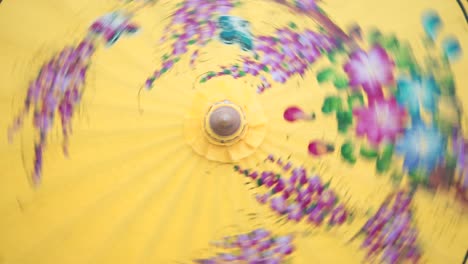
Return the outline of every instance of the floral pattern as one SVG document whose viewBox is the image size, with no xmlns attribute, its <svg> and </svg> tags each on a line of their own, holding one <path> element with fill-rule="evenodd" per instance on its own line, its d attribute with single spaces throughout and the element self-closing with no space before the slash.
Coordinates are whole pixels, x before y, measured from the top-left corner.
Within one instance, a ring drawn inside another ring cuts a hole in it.
<svg viewBox="0 0 468 264">
<path fill-rule="evenodd" d="M 291 122 L 295 122 L 301 120 L 311 120 L 315 119 L 315 113 L 308 115 L 300 108 L 296 106 L 290 106 L 292 107 L 288 107 L 284 112 L 283 116 L 286 121 Z"/>
<path fill-rule="evenodd" d="M 138 30 L 138 26 L 130 22 L 131 16 L 125 14 L 121 12 L 116 11 L 105 15 L 97 20 L 91 25 L 90 30 L 93 33 L 102 36 L 108 46 L 113 45 L 122 35 L 129 34 L 135 34 Z"/>
<path fill-rule="evenodd" d="M 194 263 L 205 264 L 228 263 L 237 263 L 241 262 L 250 263 L 268 263 L 275 264 L 284 263 L 288 260 L 295 249 L 293 244 L 294 238 L 292 235 L 277 236 L 267 229 L 261 228 L 247 233 L 226 237 L 221 240 L 213 242 L 214 246 L 223 251 L 213 257 L 204 259 L 196 259 Z"/>
<path fill-rule="evenodd" d="M 351 130 L 355 132 L 356 140 L 345 140 L 339 149 L 344 162 L 355 164 L 359 157 L 375 162 L 377 173 L 385 173 L 392 170 L 409 177 L 411 183 L 428 187 L 440 182 L 435 180 L 436 170 L 449 166 L 463 167 L 460 162 L 450 165 L 450 155 L 463 156 L 460 145 L 451 146 L 446 143 L 455 139 L 452 132 L 460 129 L 459 112 L 461 111 L 455 98 L 453 77 L 450 71 L 450 63 L 455 61 L 461 55 L 460 46 L 452 36 L 441 41 L 448 44 L 442 47 L 442 57 L 435 57 L 431 51 L 435 45 L 428 45 L 427 58 L 424 64 L 417 61 L 413 55 L 409 45 L 402 43 L 393 35 L 387 36 L 377 31 L 369 32 L 368 41 L 370 47 L 368 51 L 358 48 L 349 52 L 338 47 L 325 54 L 332 65 L 318 71 L 316 80 L 320 83 L 332 83 L 338 94 L 325 96 L 322 107 L 322 114 L 336 117 L 338 132 L 343 135 L 350 135 Z M 428 31 L 428 25 L 440 27 L 439 18 L 434 18 L 434 13 L 427 13 L 431 20 L 428 23 L 426 16 L 423 20 L 425 29 L 430 41 L 437 41 L 437 29 Z M 403 159 L 403 167 L 397 168 L 397 159 Z M 451 178 L 455 178 L 454 170 L 446 168 Z M 284 117 L 287 121 L 291 120 L 291 114 Z M 311 144 L 307 148 L 312 155 Z M 464 186 L 462 193 L 468 192 Z M 437 65 L 444 65 L 442 69 Z M 286 109 L 285 113 L 292 110 Z"/>
<path fill-rule="evenodd" d="M 394 142 L 399 134 L 403 131 L 406 124 L 406 110 L 397 104 L 396 100 L 392 99 L 388 100 L 380 100 L 375 102 L 367 108 L 363 107 L 355 108 L 352 113 L 357 117 L 356 136 L 367 136 L 368 141 L 373 145 L 377 146 L 384 141 L 389 142 Z"/>
<path fill-rule="evenodd" d="M 122 33 L 135 33 L 139 28 L 130 22 L 128 16 L 118 12 L 114 12 L 97 19 L 90 27 L 87 36 L 76 45 L 66 47 L 42 66 L 36 78 L 30 82 L 23 108 L 8 131 L 10 141 L 22 126 L 27 115 L 32 112 L 34 128 L 37 132 L 37 138 L 34 149 L 34 160 L 32 178 L 34 184 L 39 184 L 41 179 L 44 153 L 47 143 L 47 138 L 57 118 L 61 122 L 63 141 L 63 153 L 68 156 L 68 143 L 69 137 L 72 132 L 72 119 L 80 103 L 84 90 L 88 69 L 98 44 L 97 40 L 101 37 L 108 46 L 116 42 Z"/>
<path fill-rule="evenodd" d="M 370 261 L 380 256 L 381 262 L 390 264 L 401 263 L 404 261 L 410 261 L 414 263 L 418 262 L 422 254 L 420 245 L 418 243 L 418 230 L 414 224 L 414 220 L 411 203 L 413 194 L 405 190 L 400 190 L 395 194 L 391 194 L 378 210 L 365 224 L 357 236 L 364 236 L 364 240 L 360 246 L 368 252 L 366 256 Z"/>
<path fill-rule="evenodd" d="M 325 96 L 321 111 L 323 115 L 336 117 L 338 133 L 347 136 L 354 130 L 356 140 L 347 139 L 339 148 L 332 143 L 314 139 L 309 141 L 307 151 L 314 159 L 338 150 L 344 162 L 354 164 L 360 156 L 374 163 L 378 173 L 386 173 L 393 169 L 409 178 L 411 191 L 399 189 L 388 197 L 353 239 L 362 238 L 361 249 L 367 250 L 366 261 L 378 260 L 391 264 L 406 261 L 419 262 L 423 251 L 418 241 L 418 230 L 414 222 L 412 200 L 419 187 L 435 188 L 455 186 L 458 198 L 468 204 L 467 140 L 462 135 L 459 122 L 445 123 L 441 119 L 441 99 L 455 103 L 455 86 L 449 65 L 461 56 L 461 46 L 454 37 L 442 40 L 442 58 L 429 57 L 429 61 L 437 60 L 446 66 L 442 75 L 432 63 L 421 64 L 416 61 L 409 45 L 402 44 L 396 37 L 384 35 L 377 31 L 368 33 L 368 50 L 360 49 L 352 37 L 363 37 L 360 28 L 356 26 L 348 36 L 328 18 L 315 0 L 297 0 L 292 3 L 282 0 L 275 2 L 314 19 L 326 30 L 299 29 L 294 23 L 277 29 L 274 35 L 252 35 L 246 20 L 228 14 L 242 2 L 231 0 L 188 0 L 179 4 L 160 42 L 172 41 L 172 50 L 161 58 L 161 66 L 145 81 L 145 87 L 150 90 L 157 79 L 174 67 L 181 57 L 190 52 L 190 65 L 194 68 L 201 49 L 215 38 L 226 44 L 238 43 L 244 52 L 238 64 L 220 66 L 219 70 L 207 72 L 198 82 L 204 83 L 216 77 L 229 75 L 236 79 L 249 75 L 257 78 L 257 92 L 262 93 L 278 84 L 286 83 L 294 76 L 304 77 L 318 59 L 326 57 L 332 65 L 318 70 L 316 78 L 319 84 L 331 83 L 337 94 Z M 117 11 L 102 16 L 91 24 L 87 36 L 76 45 L 66 47 L 45 63 L 29 86 L 23 107 L 8 131 L 10 141 L 21 127 L 27 115 L 32 112 L 34 128 L 38 134 L 34 149 L 33 183 L 40 183 L 47 137 L 56 119 L 60 120 L 64 139 L 63 152 L 67 155 L 69 138 L 72 132 L 72 119 L 83 96 L 87 71 L 101 39 L 107 47 L 114 45 L 122 36 L 135 34 L 140 28 L 132 22 L 133 13 Z M 330 182 L 324 182 L 319 175 L 308 173 L 304 166 L 298 166 L 269 154 L 265 161 L 276 164 L 278 170 L 263 170 L 259 167 L 246 169 L 235 165 L 235 171 L 246 176 L 258 192 L 254 197 L 257 202 L 268 207 L 279 219 L 292 223 L 306 222 L 311 227 L 327 226 L 336 228 L 354 220 L 355 214 L 333 189 Z M 210 258 L 196 260 L 197 263 L 219 263 L 245 261 L 249 263 L 285 263 L 295 249 L 292 235 L 276 236 L 266 229 L 258 229 L 248 233 L 225 238 L 213 244 L 224 251 Z M 436 13 L 430 12 L 423 16 L 422 23 L 429 42 L 436 42 L 442 23 Z M 317 114 L 305 112 L 301 106 L 293 105 L 284 110 L 283 117 L 289 123 L 314 120 Z M 155 1 L 129 0 L 144 6 Z M 403 159 L 403 168 L 397 168 L 398 158 Z"/>
<path fill-rule="evenodd" d="M 348 62 L 344 65 L 344 69 L 350 80 L 349 85 L 354 89 L 362 87 L 368 96 L 369 100 L 377 99 L 381 99 L 383 95 L 382 87 L 384 86 L 393 84 L 394 80 L 394 73 L 393 71 L 394 63 L 384 48 L 379 45 L 375 45 L 368 53 L 361 50 L 356 51 L 350 54 Z"/>
<path fill-rule="evenodd" d="M 418 120 L 420 116 L 420 109 L 426 110 L 433 114 L 437 109 L 437 104 L 440 94 L 438 86 L 433 76 L 416 76 L 412 78 L 408 78 L 407 76 L 401 76 L 398 81 L 398 87 L 396 95 L 398 102 L 406 108 L 413 119 Z"/>
<path fill-rule="evenodd" d="M 161 68 L 157 70 L 146 80 L 145 85 L 146 89 L 151 89 L 155 81 L 168 71 L 180 60 L 180 56 L 186 54 L 189 50 L 189 46 L 195 45 L 199 48 L 204 46 L 213 39 L 218 31 L 218 16 L 227 15 L 233 7 L 241 3 L 233 0 L 210 1 L 208 0 L 189 0 L 183 2 L 174 13 L 171 23 L 164 29 L 164 35 L 160 40 L 161 44 L 172 40 L 172 53 L 163 55 Z M 191 53 L 190 64 L 194 65 L 199 55 L 198 48 Z"/>
<path fill-rule="evenodd" d="M 429 127 L 422 123 L 418 123 L 409 128 L 396 144 L 396 152 L 399 154 L 404 156 L 404 168 L 408 170 L 410 173 L 418 170 L 422 170 L 427 173 L 430 172 L 442 161 L 446 143 L 443 136 L 437 128 L 433 126 L 429 126 Z"/>
<path fill-rule="evenodd" d="M 309 175 L 304 167 L 294 167 L 291 162 L 283 162 L 281 158 L 276 159 L 273 155 L 269 155 L 266 160 L 276 164 L 280 167 L 283 173 L 276 173 L 270 170 L 260 171 L 248 169 L 243 169 L 238 166 L 234 167 L 236 171 L 249 177 L 260 188 L 266 189 L 263 193 L 255 195 L 256 200 L 262 204 L 269 204 L 272 211 L 287 221 L 299 222 L 304 219 L 313 226 L 319 226 L 326 224 L 329 226 L 336 226 L 344 224 L 347 220 L 351 221 L 353 214 L 348 210 L 344 204 L 340 202 L 336 194 L 330 187 L 330 182 L 323 183 L 318 175 Z M 289 174 L 288 179 L 281 174 Z"/>
<path fill-rule="evenodd" d="M 271 88 L 271 81 L 279 83 L 284 83 L 295 75 L 303 76 L 310 67 L 322 54 L 335 48 L 338 44 L 335 40 L 326 35 L 316 32 L 310 30 L 298 31 L 296 24 L 291 24 L 289 28 L 281 28 L 277 30 L 275 36 L 257 36 L 253 55 L 249 57 L 242 57 L 242 65 L 222 66 L 222 70 L 218 72 L 209 72 L 202 78 L 200 82 L 205 82 L 217 76 L 229 75 L 236 79 L 247 75 L 260 76 L 260 84 L 257 85 L 257 93 L 263 93 L 266 89 Z"/>
</svg>

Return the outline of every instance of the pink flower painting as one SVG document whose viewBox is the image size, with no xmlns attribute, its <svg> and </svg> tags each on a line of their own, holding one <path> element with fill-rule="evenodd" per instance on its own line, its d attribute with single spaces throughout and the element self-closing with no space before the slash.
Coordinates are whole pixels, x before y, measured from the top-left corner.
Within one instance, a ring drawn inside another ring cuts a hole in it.
<svg viewBox="0 0 468 264">
<path fill-rule="evenodd" d="M 361 50 L 354 51 L 350 56 L 349 61 L 345 64 L 344 69 L 350 80 L 350 86 L 355 89 L 362 87 L 367 94 L 370 102 L 378 98 L 382 98 L 383 96 L 382 86 L 386 85 L 390 85 L 394 83 L 394 63 L 383 47 L 376 45 L 371 50 L 366 53 L 365 51 Z"/>
<path fill-rule="evenodd" d="M 397 136 L 404 130 L 407 119 L 407 114 L 405 109 L 397 103 L 394 98 L 387 100 L 381 100 L 375 101 L 375 103 L 366 107 L 362 107 L 354 109 L 353 113 L 357 118 L 356 135 L 362 137 L 366 136 L 369 143 L 373 145 L 378 145 L 385 141 L 394 142 Z"/>
</svg>

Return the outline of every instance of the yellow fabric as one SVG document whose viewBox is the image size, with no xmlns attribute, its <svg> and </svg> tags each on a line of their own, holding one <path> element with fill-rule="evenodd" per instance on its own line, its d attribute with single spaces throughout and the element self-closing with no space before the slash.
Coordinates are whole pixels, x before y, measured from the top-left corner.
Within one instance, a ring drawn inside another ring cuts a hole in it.
<svg viewBox="0 0 468 264">
<path fill-rule="evenodd" d="M 310 237 L 303 235 L 306 225 L 278 225 L 267 207 L 256 203 L 243 178 L 233 173 L 232 166 L 212 162 L 194 153 L 190 145 L 186 144 L 183 127 L 186 114 L 193 102 L 193 83 L 205 71 L 236 61 L 239 48 L 211 42 L 194 70 L 190 69 L 187 57 L 183 57 L 178 65 L 156 82 L 152 92 L 142 92 L 139 100 L 138 91 L 145 79 L 159 64 L 157 60 L 170 47 L 155 44 L 162 34 L 166 19 L 176 3 L 172 1 L 162 1 L 137 13 L 136 20 L 144 29 L 138 35 L 122 39 L 111 49 L 99 48 L 92 64 L 83 103 L 79 115 L 75 118 L 68 159 L 62 155 L 60 129 L 58 123 L 49 141 L 45 156 L 43 183 L 35 190 L 29 183 L 34 137 L 31 122 L 25 122 L 25 127 L 10 145 L 5 132 L 21 106 L 29 80 L 33 78 L 42 63 L 64 46 L 82 38 L 89 23 L 102 14 L 120 6 L 117 1 L 27 0 L 4 0 L 0 5 L 0 128 L 5 134 L 0 140 L 0 264 L 105 263 L 189 263 L 191 259 L 213 254 L 208 242 L 223 236 L 250 230 L 254 227 L 265 226 L 279 233 L 298 232 L 293 263 L 361 263 L 364 257 L 358 243 L 346 243 L 365 221 L 364 211 L 358 214 L 352 226 L 344 226 L 328 232 L 322 229 L 312 229 Z M 335 154 L 319 160 L 310 158 L 304 150 L 312 137 L 341 142 L 345 139 L 337 136 L 334 120 L 323 119 L 286 125 L 281 113 L 290 105 L 304 105 L 309 112 L 320 110 L 322 100 L 329 90 L 319 87 L 312 72 L 303 78 L 296 77 L 283 85 L 277 85 L 258 99 L 268 119 L 268 130 L 257 151 L 242 161 L 242 167 L 253 167 L 270 153 L 291 156 L 297 165 L 307 161 L 307 167 L 319 167 L 325 178 L 334 178 L 335 187 L 341 195 L 349 194 L 350 203 L 361 211 L 367 208 L 377 208 L 391 189 L 387 178 L 374 176 L 372 165 L 360 161 L 353 167 L 343 164 Z M 363 29 L 377 27 L 384 32 L 395 32 L 400 38 L 410 40 L 417 53 L 421 34 L 420 13 L 427 8 L 436 9 L 445 22 L 443 35 L 457 35 L 463 49 L 468 52 L 468 30 L 455 1 L 430 0 L 402 0 L 386 1 L 364 0 L 328 0 L 322 7 L 341 26 L 357 21 Z M 416 223 L 419 229 L 426 263 L 461 263 L 468 246 L 468 216 L 460 213 L 460 206 L 446 195 L 433 196 L 419 192 L 416 197 Z M 273 32 L 271 25 L 282 26 L 293 20 L 298 26 L 315 25 L 310 20 L 299 18 L 269 2 L 251 0 L 233 13 L 253 22 L 254 34 Z M 468 60 L 466 56 L 453 66 L 460 99 L 464 106 L 468 101 Z M 236 85 L 250 85 L 248 77 L 246 82 L 230 80 Z M 297 82 L 308 82 L 308 88 Z"/>
</svg>

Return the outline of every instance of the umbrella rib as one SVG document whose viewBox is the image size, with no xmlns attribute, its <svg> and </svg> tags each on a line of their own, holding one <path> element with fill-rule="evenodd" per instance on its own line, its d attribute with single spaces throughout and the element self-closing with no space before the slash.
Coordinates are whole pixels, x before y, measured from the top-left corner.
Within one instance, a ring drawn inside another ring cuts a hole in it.
<svg viewBox="0 0 468 264">
<path fill-rule="evenodd" d="M 193 176 L 198 177 L 196 187 L 192 182 L 192 188 L 195 188 L 194 194 L 191 200 L 191 213 L 189 213 L 185 219 L 190 219 L 190 224 L 186 224 L 185 232 L 179 232 L 183 236 L 178 240 L 186 243 L 180 243 L 181 248 L 177 251 L 180 252 L 179 256 L 185 258 L 187 251 L 185 245 L 191 245 L 188 243 L 192 243 L 194 230 L 193 230 L 197 228 L 197 223 L 200 218 L 201 213 L 200 209 L 203 205 L 204 200 L 200 198 L 206 197 L 209 189 L 207 188 L 206 179 L 204 176 L 203 169 L 197 169 L 203 164 L 207 164 L 207 161 L 202 161 L 201 158 L 197 158 L 201 160 L 197 164 L 197 166 L 192 171 L 201 173 Z"/>
<path fill-rule="evenodd" d="M 154 133 L 157 132 L 159 136 L 161 131 L 168 131 L 167 135 L 171 138 L 178 134 L 172 133 L 184 125 L 178 121 L 173 123 L 169 123 L 159 126 L 154 126 L 142 128 L 138 128 L 125 126 L 122 126 L 122 129 L 115 128 L 109 129 L 97 128 L 99 129 L 75 129 L 75 134 L 81 133 L 82 134 L 88 134 L 92 137 L 97 135 L 106 137 L 106 140 L 113 137 L 119 138 L 125 136 L 129 136 L 123 134 L 127 133 L 133 136 L 134 134 L 140 132 L 146 134 L 150 134 L 154 136 Z M 139 136 L 141 134 L 135 134 Z"/>
<path fill-rule="evenodd" d="M 144 248 L 140 257 L 138 263 L 146 263 L 151 257 L 151 253 L 157 250 L 157 245 L 160 239 L 168 230 L 166 223 L 170 222 L 170 219 L 173 215 L 171 211 L 175 208 L 174 203 L 177 204 L 184 202 L 180 199 L 179 199 L 183 192 L 187 189 L 189 181 L 190 176 L 189 172 L 197 165 L 196 159 L 192 159 L 190 164 L 186 164 L 178 168 L 174 174 L 180 182 L 179 187 L 173 193 L 171 197 L 164 200 L 168 201 L 165 205 L 161 210 L 161 220 L 159 223 L 158 227 L 151 231 L 150 239 Z M 184 174 L 179 172 L 184 171 Z M 189 175 L 188 177 L 185 175 Z"/>
<path fill-rule="evenodd" d="M 155 179 L 159 179 L 159 181 L 154 180 L 151 184 L 152 187 L 146 190 L 142 196 L 138 205 L 134 207 L 131 211 L 117 226 L 111 236 L 103 242 L 103 245 L 91 259 L 102 259 L 104 252 L 108 252 L 108 249 L 112 248 L 118 240 L 120 236 L 126 232 L 129 233 L 128 228 L 126 228 L 136 221 L 137 216 L 138 212 L 145 212 L 152 203 L 154 197 L 160 193 L 162 189 L 166 187 L 171 179 L 169 175 L 168 177 L 154 177 Z M 175 166 L 169 166 L 170 163 L 166 163 L 166 166 L 157 171 L 159 175 L 164 174 L 169 171 Z M 191 158 L 192 154 L 191 152 L 186 152 L 186 155 L 180 159 L 185 162 L 187 159 Z M 179 148 L 178 148 L 173 151 L 171 151 L 171 155 L 176 154 Z M 102 260 L 101 263 L 106 261 Z"/>
<path fill-rule="evenodd" d="M 194 201 L 198 201 L 198 206 L 193 206 L 192 211 L 193 218 L 192 225 L 195 228 L 199 226 L 201 215 L 209 214 L 214 215 L 215 211 L 215 201 L 221 201 L 218 199 L 209 200 L 210 197 L 212 197 L 210 191 L 205 191 L 202 189 L 211 190 L 218 190 L 221 186 L 217 182 L 220 176 L 211 174 L 205 173 L 202 176 L 207 178 L 207 180 L 200 179 L 200 186 L 198 194 L 194 199 Z M 185 234 L 188 234 L 186 239 L 187 243 L 194 244 L 196 236 L 193 234 L 196 232 L 187 232 L 190 230 L 186 230 Z M 212 227 L 216 225 L 217 221 L 215 217 L 209 217 L 211 223 L 205 222 L 201 223 L 206 226 Z M 214 228 L 210 228 L 202 231 L 207 231 L 203 233 L 203 235 L 207 235 L 207 232 L 211 232 Z M 207 211 L 206 203 L 211 204 L 209 205 L 214 206 Z M 194 256 L 195 259 L 200 256 Z M 187 229 L 191 226 L 187 225 Z M 205 243 L 208 244 L 209 240 Z M 208 237 L 212 237 L 209 234 Z"/>
<path fill-rule="evenodd" d="M 102 104 L 102 103 L 94 105 L 92 107 L 100 109 L 104 108 L 109 111 L 112 111 L 113 114 L 117 114 L 112 110 L 123 110 L 122 112 L 134 111 L 136 116 L 140 116 L 142 111 L 145 113 L 147 112 L 153 114 L 159 114 L 174 115 L 174 118 L 183 118 L 186 110 L 186 104 L 180 104 L 180 107 L 176 107 L 178 106 L 170 103 L 170 102 L 175 100 L 169 99 L 164 100 L 160 98 L 157 100 L 162 102 L 151 102 L 158 106 L 156 107 L 145 107 L 139 108 L 136 103 L 134 106 L 129 105 L 127 106 L 117 104 Z"/>
<path fill-rule="evenodd" d="M 106 171 L 108 167 L 104 165 L 109 164 L 123 164 L 127 163 L 132 160 L 138 160 L 137 154 L 154 148 L 159 146 L 159 148 L 161 144 L 171 144 L 176 141 L 169 138 L 162 139 L 158 138 L 152 142 L 143 142 L 142 145 L 136 148 L 125 153 L 118 153 L 110 159 L 102 160 L 104 159 L 97 160 L 98 162 L 92 165 L 91 164 L 85 167 L 80 170 L 73 171 L 73 174 L 68 175 L 73 177 L 67 177 L 67 182 L 63 182 L 61 181 L 52 183 L 43 187 L 51 188 L 46 190 L 42 193 L 47 193 L 46 199 L 54 199 L 54 195 L 56 199 L 60 199 L 60 195 L 64 194 L 64 190 L 67 190 L 79 188 L 78 184 L 84 180 L 88 179 L 94 181 L 92 175 L 87 174 L 87 176 L 81 177 L 81 176 L 88 171 L 97 170 L 99 175 Z M 174 134 L 173 139 L 175 139 L 181 135 Z M 32 203 L 32 201 L 25 201 L 25 203 Z M 8 215 L 4 214 L 4 218 Z M 36 198 L 36 202 L 39 200 Z"/>
<path fill-rule="evenodd" d="M 69 219 L 75 219 L 69 223 L 66 219 L 64 224 L 63 222 L 60 229 L 63 230 L 70 230 L 71 233 L 74 230 L 66 227 L 72 226 L 74 222 L 79 222 L 78 220 L 83 217 L 90 214 L 90 211 L 96 210 L 100 203 L 105 200 L 110 200 L 112 196 L 117 192 L 127 189 L 129 183 L 133 180 L 138 179 L 138 177 L 134 177 L 134 175 L 129 175 L 123 179 L 121 184 L 117 185 L 113 190 L 109 191 L 104 194 L 96 201 L 90 204 L 74 217 L 70 217 Z M 36 244 L 38 245 L 33 246 L 34 250 L 25 250 L 25 252 L 32 253 L 30 252 L 38 251 L 42 249 L 39 245 L 47 245 L 51 243 L 45 243 L 51 240 L 51 237 L 57 236 L 55 231 L 55 233 L 49 233 L 46 237 L 48 238 L 43 239 Z M 174 149 L 178 149 L 183 145 L 179 145 Z M 65 231 L 57 233 L 61 234 L 65 233 Z M 29 254 L 21 254 L 24 255 L 31 255 Z"/>
</svg>

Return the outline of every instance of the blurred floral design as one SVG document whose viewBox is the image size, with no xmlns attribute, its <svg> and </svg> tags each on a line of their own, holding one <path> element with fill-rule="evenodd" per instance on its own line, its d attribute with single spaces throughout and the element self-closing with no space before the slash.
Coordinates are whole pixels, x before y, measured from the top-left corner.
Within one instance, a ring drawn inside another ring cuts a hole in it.
<svg viewBox="0 0 468 264">
<path fill-rule="evenodd" d="M 463 162 L 452 162 L 462 154 L 460 142 L 456 147 L 447 143 L 454 141 L 464 142 L 460 133 L 456 132 L 461 129 L 460 113 L 461 109 L 455 94 L 455 85 L 450 67 L 462 54 L 460 45 L 455 37 L 447 37 L 442 40 L 442 50 L 435 51 L 438 38 L 437 30 L 442 26 L 440 18 L 433 12 L 429 11 L 423 15 L 423 24 L 427 37 L 423 39 L 426 49 L 426 57 L 423 64 L 416 59 L 409 44 L 402 42 L 394 35 L 385 35 L 376 29 L 367 34 L 367 50 L 357 47 L 343 46 L 339 43 L 332 49 L 323 54 L 329 59 L 330 65 L 319 69 L 316 76 L 318 84 L 331 85 L 336 88 L 336 93 L 327 95 L 324 99 L 321 111 L 326 116 L 335 116 L 339 134 L 348 137 L 339 148 L 344 161 L 354 165 L 360 157 L 367 161 L 374 161 L 377 173 L 386 173 L 391 172 L 407 176 L 411 184 L 433 188 L 442 187 L 441 182 L 450 183 L 447 188 L 457 188 L 462 197 L 466 197 L 467 188 L 463 186 L 465 176 Z M 285 110 L 284 120 L 294 122 L 308 117 L 298 110 L 302 107 L 298 105 Z M 440 168 L 444 170 L 446 180 L 437 180 Z M 403 160 L 403 167 L 399 166 L 399 160 Z"/>
<path fill-rule="evenodd" d="M 379 261 L 390 264 L 408 261 L 415 263 L 422 257 L 412 203 L 415 190 L 455 189 L 457 199 L 468 205 L 468 142 L 463 136 L 454 78 L 450 68 L 462 55 L 460 44 L 455 37 L 438 38 L 442 23 L 436 12 L 429 11 L 423 15 L 422 24 L 425 34 L 423 41 L 427 52 L 424 62 L 417 61 L 410 45 L 391 35 L 375 30 L 363 35 L 358 25 L 347 34 L 331 21 L 315 0 L 272 1 L 299 14 L 307 15 L 320 25 L 317 29 L 301 28 L 294 23 L 276 28 L 273 35 L 253 35 L 248 20 L 230 14 L 233 9 L 243 3 L 238 0 L 187 0 L 178 4 L 159 43 L 171 43 L 171 50 L 162 56 L 159 67 L 146 79 L 145 88 L 151 90 L 156 80 L 172 69 L 184 55 L 190 54 L 190 66 L 194 68 L 203 47 L 214 40 L 229 45 L 238 45 L 240 53 L 237 64 L 223 65 L 204 74 L 196 81 L 204 83 L 221 76 L 230 76 L 235 79 L 255 76 L 257 94 L 261 94 L 278 85 L 285 84 L 294 77 L 302 77 L 316 70 L 315 78 L 318 85 L 331 87 L 333 91 L 325 96 L 318 112 L 308 112 L 305 106 L 289 105 L 282 113 L 286 124 L 306 122 L 313 123 L 319 115 L 336 120 L 338 133 L 346 139 L 339 146 L 327 141 L 311 138 L 303 149 L 315 160 L 338 151 L 342 162 L 352 165 L 360 160 L 374 164 L 376 174 L 392 175 L 399 186 L 401 179 L 407 179 L 410 190 L 399 189 L 385 200 L 353 239 L 362 238 L 361 249 L 367 252 L 367 261 Z M 136 34 L 140 27 L 133 22 L 133 12 L 114 11 L 98 18 L 89 28 L 86 36 L 78 44 L 65 47 L 42 66 L 37 75 L 30 83 L 23 106 L 8 131 L 10 141 L 22 126 L 28 114 L 32 113 L 34 129 L 37 135 L 32 178 L 35 184 L 40 183 L 47 138 L 58 118 L 62 129 L 64 154 L 68 155 L 68 141 L 72 131 L 72 121 L 83 96 L 87 73 L 97 48 L 102 44 L 109 48 L 124 36 Z M 271 154 L 264 160 L 277 166 L 275 170 L 263 170 L 260 166 L 246 169 L 237 164 L 233 170 L 247 178 L 256 191 L 255 201 L 269 208 L 282 221 L 292 223 L 306 222 L 309 226 L 330 228 L 342 226 L 353 221 L 355 214 L 333 188 L 331 181 L 324 182 L 321 176 Z M 295 248 L 292 235 L 278 236 L 265 229 L 258 229 L 251 232 L 228 237 L 214 243 L 220 252 L 215 256 L 194 261 L 202 264 L 221 263 L 288 263 Z M 125 3 L 154 4 L 152 0 L 129 0 Z M 326 60 L 327 65 L 313 70 L 319 60 Z"/>
<path fill-rule="evenodd" d="M 361 248 L 367 251 L 366 257 L 370 261 L 375 261 L 380 257 L 380 262 L 389 264 L 404 263 L 408 262 L 413 263 L 417 263 L 421 257 L 421 247 L 418 242 L 418 231 L 414 221 L 411 204 L 413 195 L 412 191 L 400 190 L 395 193 L 390 195 L 382 204 L 378 210 L 366 223 L 355 237 L 363 237 Z"/>
<path fill-rule="evenodd" d="M 377 99 L 383 99 L 383 94 L 382 87 L 393 84 L 394 80 L 394 75 L 393 71 L 394 63 L 384 48 L 377 44 L 371 50 L 366 53 L 365 51 L 359 50 L 352 52 L 349 56 L 349 61 L 344 65 L 344 69 L 349 78 L 349 85 L 354 89 L 361 87 L 367 95 L 370 103 Z"/>
<path fill-rule="evenodd" d="M 323 182 L 319 175 L 309 174 L 305 168 L 301 166 L 297 167 L 290 162 L 277 158 L 273 155 L 269 155 L 265 161 L 276 164 L 280 170 L 280 173 L 273 170 L 265 170 L 243 169 L 238 166 L 234 167 L 237 172 L 244 175 L 254 182 L 259 192 L 255 197 L 257 201 L 261 204 L 269 205 L 272 210 L 285 221 L 298 222 L 304 219 L 313 226 L 319 226 L 326 225 L 330 227 L 341 225 L 352 220 L 353 215 L 340 200 L 337 194 L 331 189 L 330 182 Z"/>
<path fill-rule="evenodd" d="M 8 131 L 10 141 L 22 126 L 27 115 L 32 112 L 33 116 L 33 124 L 37 134 L 37 139 L 35 145 L 32 179 L 34 184 L 39 184 L 41 179 L 43 163 L 43 154 L 47 145 L 47 138 L 53 127 L 57 118 L 61 122 L 64 155 L 68 155 L 68 145 L 69 137 L 72 132 L 72 119 L 79 106 L 84 91 L 87 73 L 100 39 L 108 46 L 114 44 L 122 34 L 131 34 L 137 32 L 138 26 L 130 22 L 130 16 L 121 12 L 113 12 L 103 16 L 92 23 L 85 38 L 77 44 L 65 47 L 42 66 L 35 79 L 30 82 L 23 108 L 15 119 Z"/>
<path fill-rule="evenodd" d="M 232 263 L 269 263 L 274 264 L 289 263 L 291 258 L 290 255 L 294 252 L 295 248 L 293 243 L 295 238 L 291 235 L 284 235 L 282 236 L 273 234 L 273 232 L 263 228 L 259 228 L 247 233 L 226 237 L 221 240 L 212 243 L 220 252 L 215 256 L 204 259 L 198 259 L 193 262 L 203 264 Z"/>
<path fill-rule="evenodd" d="M 194 45 L 197 47 L 192 52 L 190 57 L 191 65 L 194 66 L 199 54 L 199 48 L 203 47 L 215 38 L 217 33 L 222 34 L 219 39 L 225 43 L 228 37 L 233 42 L 235 38 L 245 44 L 245 41 L 239 40 L 240 35 L 244 36 L 240 30 L 235 30 L 230 21 L 235 19 L 228 16 L 230 10 L 236 6 L 240 5 L 240 1 L 228 0 L 215 1 L 203 0 L 189 0 L 180 3 L 172 16 L 172 20 L 165 29 L 163 37 L 160 40 L 160 44 L 172 41 L 172 52 L 163 55 L 161 59 L 161 67 L 155 71 L 145 82 L 146 89 L 152 89 L 154 82 L 165 73 L 171 69 L 180 59 L 180 57 L 189 51 L 190 46 Z"/>
<path fill-rule="evenodd" d="M 325 53 L 332 50 L 337 47 L 338 43 L 337 41 L 325 34 L 310 30 L 299 31 L 296 25 L 292 23 L 287 27 L 281 28 L 277 30 L 274 36 L 256 36 L 253 52 L 250 56 L 242 56 L 242 63 L 228 66 L 222 66 L 222 70 L 217 72 L 209 72 L 204 75 L 200 81 L 203 83 L 217 76 L 229 75 L 236 79 L 249 75 L 259 77 L 260 81 L 257 87 L 257 92 L 262 93 L 267 89 L 271 88 L 271 82 L 284 83 L 295 75 L 304 76 L 305 72 Z"/>
</svg>

